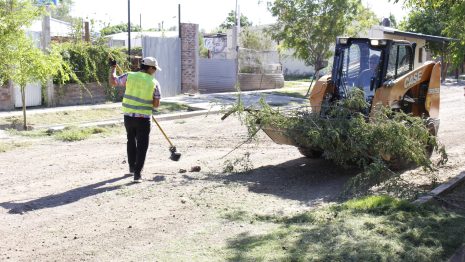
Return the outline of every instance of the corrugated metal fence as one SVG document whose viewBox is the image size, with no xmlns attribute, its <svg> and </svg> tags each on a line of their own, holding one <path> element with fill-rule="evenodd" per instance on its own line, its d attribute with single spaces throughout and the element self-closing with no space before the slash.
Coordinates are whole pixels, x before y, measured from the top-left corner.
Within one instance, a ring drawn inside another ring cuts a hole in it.
<svg viewBox="0 0 465 262">
<path fill-rule="evenodd" d="M 199 64 L 199 91 L 202 93 L 230 92 L 237 91 L 235 90 L 236 78 L 236 61 L 233 59 L 200 59 Z"/>
<path fill-rule="evenodd" d="M 155 77 L 161 85 L 162 97 L 168 97 L 175 96 L 181 93 L 181 42 L 179 38 L 143 37 L 142 42 L 143 49 L 142 52 L 144 57 L 151 56 L 156 58 L 162 70 L 161 72 L 157 72 Z"/>
<path fill-rule="evenodd" d="M 40 106 L 42 103 L 42 99 L 41 84 L 42 83 L 39 82 L 35 83 L 28 83 L 25 88 L 25 101 L 26 107 L 31 106 Z M 17 85 L 13 85 L 15 86 L 14 90 L 15 94 L 15 107 L 22 107 L 22 101 L 20 87 Z"/>
</svg>

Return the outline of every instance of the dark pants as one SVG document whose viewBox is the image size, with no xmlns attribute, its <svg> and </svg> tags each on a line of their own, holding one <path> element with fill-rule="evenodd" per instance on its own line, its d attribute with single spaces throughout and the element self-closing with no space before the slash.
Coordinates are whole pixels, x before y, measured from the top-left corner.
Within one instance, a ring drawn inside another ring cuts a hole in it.
<svg viewBox="0 0 465 262">
<path fill-rule="evenodd" d="M 136 175 L 140 174 L 143 168 L 144 164 L 149 143 L 149 137 L 151 125 L 150 124 L 150 119 L 146 118 L 140 118 L 136 117 L 124 116 L 124 122 L 127 134 L 127 148 L 128 162 L 130 170 L 134 172 Z"/>
</svg>

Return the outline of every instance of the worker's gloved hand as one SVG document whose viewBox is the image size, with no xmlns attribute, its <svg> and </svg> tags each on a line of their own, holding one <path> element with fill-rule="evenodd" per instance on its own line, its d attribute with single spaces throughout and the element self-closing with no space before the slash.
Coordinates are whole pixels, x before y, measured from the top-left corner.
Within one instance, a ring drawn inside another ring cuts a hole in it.
<svg viewBox="0 0 465 262">
<path fill-rule="evenodd" d="M 158 109 L 154 108 L 152 110 L 152 115 L 157 115 L 158 113 Z"/>
<path fill-rule="evenodd" d="M 109 61 L 109 65 L 112 67 L 116 66 L 117 64 L 116 60 L 110 58 Z"/>
</svg>

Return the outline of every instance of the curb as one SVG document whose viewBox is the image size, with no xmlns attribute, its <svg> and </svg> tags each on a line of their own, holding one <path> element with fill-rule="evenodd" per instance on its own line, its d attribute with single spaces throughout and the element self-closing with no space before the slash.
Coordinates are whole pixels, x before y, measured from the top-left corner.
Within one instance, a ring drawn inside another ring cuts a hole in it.
<svg viewBox="0 0 465 262">
<path fill-rule="evenodd" d="M 191 112 L 176 113 L 159 115 L 156 120 L 160 122 L 173 120 L 184 119 L 197 116 L 220 113 L 223 110 L 217 109 L 213 110 L 199 110 Z M 83 127 L 108 126 L 117 125 L 125 122 L 122 118 L 118 120 L 110 120 L 80 124 L 76 126 Z M 58 125 L 46 127 L 49 131 L 54 132 L 62 130 L 67 126 L 65 125 Z"/>
<path fill-rule="evenodd" d="M 437 187 L 426 195 L 421 197 L 411 203 L 416 205 L 420 205 L 436 201 L 435 198 L 442 194 L 446 193 L 452 190 L 463 182 L 465 181 L 465 171 L 463 171 L 455 177 L 454 177 L 447 182 Z M 450 262 L 465 262 L 465 244 L 461 245 L 447 261 Z"/>
<path fill-rule="evenodd" d="M 461 173 L 447 182 L 437 187 L 433 190 L 428 193 L 427 195 L 423 196 L 412 202 L 413 204 L 418 205 L 424 204 L 435 200 L 436 197 L 444 193 L 451 191 L 461 183 L 465 181 L 465 171 L 462 171 Z"/>
</svg>

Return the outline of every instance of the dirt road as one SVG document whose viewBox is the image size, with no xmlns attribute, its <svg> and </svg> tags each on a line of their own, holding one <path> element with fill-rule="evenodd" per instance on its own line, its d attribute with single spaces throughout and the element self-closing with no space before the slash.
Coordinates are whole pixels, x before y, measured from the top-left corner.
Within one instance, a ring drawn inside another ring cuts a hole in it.
<svg viewBox="0 0 465 262">
<path fill-rule="evenodd" d="M 31 146 L 0 154 L 0 260 L 23 261 L 193 261 L 216 261 L 231 258 L 239 252 L 231 243 L 240 236 L 261 234 L 273 228 L 274 224 L 252 220 L 238 220 L 237 217 L 252 217 L 256 215 L 286 214 L 293 215 L 336 200 L 343 185 L 357 171 L 338 168 L 328 161 L 303 159 L 294 147 L 276 145 L 261 133 L 259 142 L 248 143 L 225 158 L 221 158 L 238 144 L 246 139 L 246 131 L 233 116 L 221 122 L 219 114 L 162 123 L 182 154 L 181 162 L 169 161 L 168 146 L 157 129 L 152 129 L 150 146 L 144 173 L 144 184 L 131 184 L 132 178 L 126 175 L 125 132 L 105 138 L 95 138 L 79 142 L 66 143 L 45 139 Z M 465 102 L 462 86 L 444 86 L 442 92 L 440 140 L 446 145 L 450 162 L 438 172 L 439 179 L 444 180 L 459 173 L 465 165 L 465 130 Z M 239 171 L 250 170 L 244 173 L 223 173 L 229 159 Z M 188 172 L 195 164 L 202 168 L 200 172 Z M 187 173 L 180 173 L 179 169 L 186 169 Z"/>
</svg>

